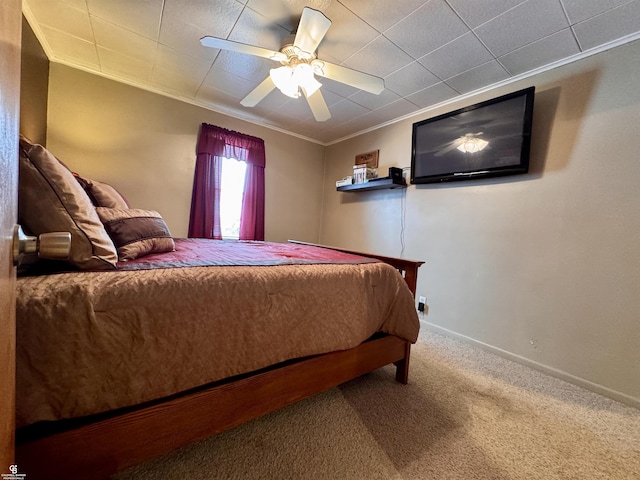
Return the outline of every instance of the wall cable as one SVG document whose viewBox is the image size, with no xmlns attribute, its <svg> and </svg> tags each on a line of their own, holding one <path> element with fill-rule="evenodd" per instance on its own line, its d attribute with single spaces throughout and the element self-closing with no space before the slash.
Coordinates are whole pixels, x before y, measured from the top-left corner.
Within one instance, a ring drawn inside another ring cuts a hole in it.
<svg viewBox="0 0 640 480">
<path fill-rule="evenodd" d="M 403 190 L 401 198 L 401 212 L 400 225 L 401 223 L 400 236 L 401 250 L 400 257 L 403 258 L 406 245 L 405 240 L 406 216 L 406 206 L 407 198 L 406 200 L 408 186 L 407 188 L 401 189 Z M 404 171 L 410 170 L 410 167 L 405 167 L 401 170 L 403 170 L 403 177 L 404 175 Z"/>
</svg>

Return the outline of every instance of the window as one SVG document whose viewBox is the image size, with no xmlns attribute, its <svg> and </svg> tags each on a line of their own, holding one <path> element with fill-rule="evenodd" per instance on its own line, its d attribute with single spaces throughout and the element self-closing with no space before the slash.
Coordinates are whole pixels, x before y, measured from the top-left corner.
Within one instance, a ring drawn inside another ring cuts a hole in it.
<svg viewBox="0 0 640 480">
<path fill-rule="evenodd" d="M 245 182 L 246 162 L 237 160 L 232 158 L 223 158 L 222 169 L 220 199 L 220 226 L 223 239 L 239 239 L 240 225 L 243 195 Z"/>
<path fill-rule="evenodd" d="M 197 152 L 189 222 L 188 237 L 193 238 L 209 238 L 213 239 L 236 238 L 243 240 L 264 240 L 265 183 L 264 176 L 266 162 L 264 140 L 208 124 L 202 124 L 196 151 Z M 222 207 L 221 194 L 231 196 L 224 200 L 226 206 Z M 221 216 L 226 209 L 224 225 L 222 228 Z M 223 180 L 223 167 L 227 172 L 227 179 Z M 243 173 L 238 170 L 242 168 Z"/>
</svg>

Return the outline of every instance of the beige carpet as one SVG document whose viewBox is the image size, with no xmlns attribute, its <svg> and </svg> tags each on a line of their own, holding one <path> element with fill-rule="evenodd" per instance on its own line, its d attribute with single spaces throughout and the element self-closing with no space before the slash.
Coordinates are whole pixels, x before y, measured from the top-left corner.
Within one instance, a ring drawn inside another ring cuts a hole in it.
<svg viewBox="0 0 640 480">
<path fill-rule="evenodd" d="M 429 331 L 423 326 L 421 336 L 413 350 L 409 386 L 394 383 L 394 370 L 387 367 L 287 408 L 119 474 L 113 478 L 118 480 L 265 479 L 565 479 L 640 479 L 640 411 L 615 402 L 481 350 Z"/>
</svg>

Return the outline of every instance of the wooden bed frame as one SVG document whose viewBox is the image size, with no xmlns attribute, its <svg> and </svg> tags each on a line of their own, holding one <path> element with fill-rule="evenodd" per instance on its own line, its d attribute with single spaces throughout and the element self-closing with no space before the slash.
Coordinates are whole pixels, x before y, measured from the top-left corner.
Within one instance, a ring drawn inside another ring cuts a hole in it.
<svg viewBox="0 0 640 480">
<path fill-rule="evenodd" d="M 50 431 L 35 431 L 29 427 L 18 430 L 16 441 L 16 463 L 29 480 L 86 479 L 104 479 L 117 472 L 189 444 L 206 438 L 392 363 L 396 366 L 396 380 L 404 384 L 408 381 L 410 342 L 394 336 L 381 334 L 354 348 L 286 362 L 252 373 L 231 378 L 185 393 L 140 406 L 96 416 L 87 419 L 56 422 Z M 295 243 L 316 246 L 380 259 L 398 269 L 415 297 L 418 268 L 425 262 L 382 256 L 303 242 L 289 241 Z"/>
</svg>

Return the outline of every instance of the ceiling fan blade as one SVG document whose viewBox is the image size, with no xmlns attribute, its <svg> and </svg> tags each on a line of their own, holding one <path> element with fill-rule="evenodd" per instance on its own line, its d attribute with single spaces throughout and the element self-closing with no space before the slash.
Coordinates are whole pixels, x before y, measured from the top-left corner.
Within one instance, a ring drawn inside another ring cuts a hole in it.
<svg viewBox="0 0 640 480">
<path fill-rule="evenodd" d="M 331 25 L 331 21 L 320 11 L 305 7 L 298 26 L 293 45 L 305 53 L 313 54 L 324 37 Z"/>
<path fill-rule="evenodd" d="M 328 62 L 320 61 L 313 61 L 314 68 L 317 64 L 317 66 L 314 70 L 316 74 L 354 87 L 378 95 L 384 90 L 384 83 L 383 79 L 372 75 L 361 72 L 345 67 Z"/>
<path fill-rule="evenodd" d="M 201 45 L 207 47 L 233 51 L 257 56 L 266 58 L 277 61 L 286 61 L 287 57 L 283 53 L 255 46 L 209 36 L 205 36 L 200 39 Z"/>
<path fill-rule="evenodd" d="M 272 91 L 276 87 L 272 80 L 270 76 L 269 76 L 244 98 L 240 102 L 242 106 L 249 107 L 253 107 L 256 105 Z"/>
<path fill-rule="evenodd" d="M 312 95 L 307 96 L 306 92 L 304 88 L 302 89 L 316 121 L 325 121 L 332 117 L 331 116 L 325 101 L 319 89 L 315 91 Z"/>
</svg>

